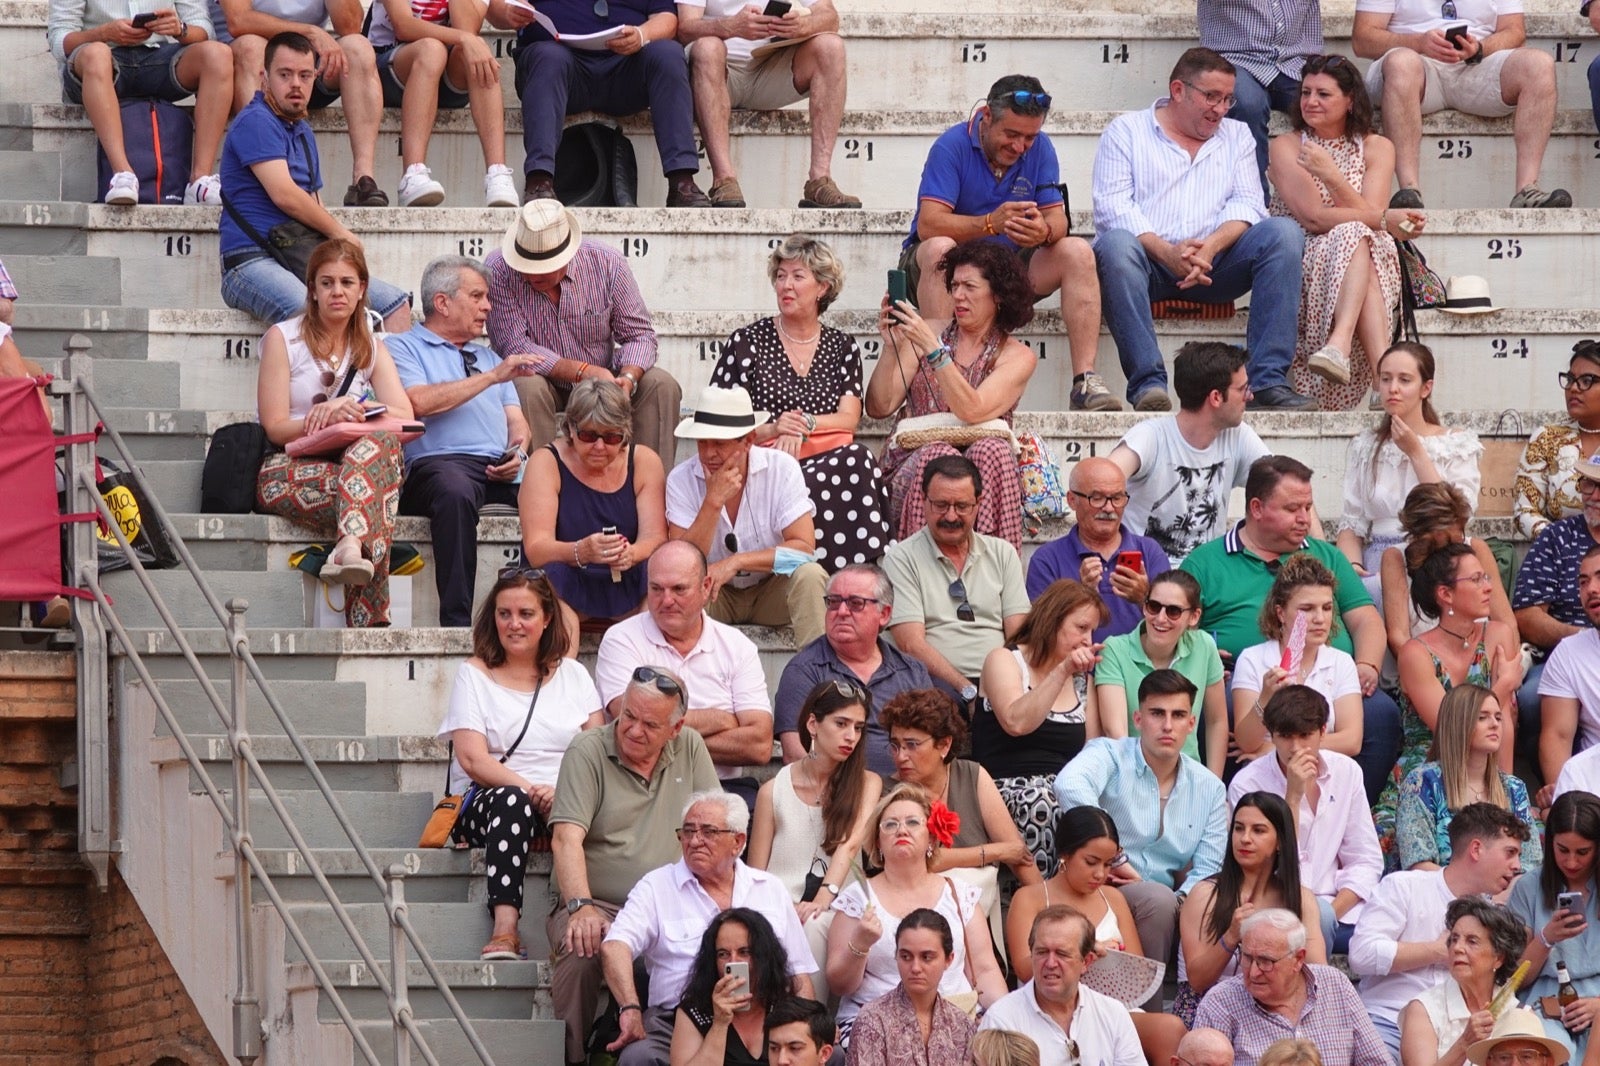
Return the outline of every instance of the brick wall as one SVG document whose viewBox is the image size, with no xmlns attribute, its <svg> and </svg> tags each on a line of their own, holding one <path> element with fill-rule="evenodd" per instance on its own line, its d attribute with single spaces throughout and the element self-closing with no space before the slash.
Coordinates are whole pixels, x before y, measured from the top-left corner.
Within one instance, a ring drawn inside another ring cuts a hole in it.
<svg viewBox="0 0 1600 1066">
<path fill-rule="evenodd" d="M 210 1037 L 127 886 L 113 868 L 107 889 L 101 892 L 76 857 L 76 794 L 61 785 L 63 764 L 73 759 L 76 743 L 74 664 L 72 654 L 0 651 L 0 1066 L 208 1066 L 226 1061 Z"/>
</svg>

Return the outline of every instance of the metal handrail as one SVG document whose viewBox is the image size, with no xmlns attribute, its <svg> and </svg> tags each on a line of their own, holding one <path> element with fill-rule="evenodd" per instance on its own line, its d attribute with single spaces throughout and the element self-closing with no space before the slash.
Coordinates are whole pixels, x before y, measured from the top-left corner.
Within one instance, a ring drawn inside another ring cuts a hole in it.
<svg viewBox="0 0 1600 1066">
<path fill-rule="evenodd" d="M 429 1066 L 439 1063 L 417 1026 L 410 1004 L 404 941 L 408 942 L 481 1063 L 492 1066 L 494 1061 L 409 918 L 403 890 L 404 868 L 380 869 L 250 651 L 243 618 L 249 604 L 237 598 L 224 604 L 209 586 L 167 511 L 150 489 L 120 434 L 110 424 L 92 388 L 88 340 L 78 333 L 67 339 L 64 379 L 52 383 L 52 393 L 64 397 L 68 434 L 92 429 L 91 410 L 150 507 L 142 521 L 155 521 L 166 531 L 179 558 L 227 634 L 233 682 L 227 706 L 204 671 L 190 643 L 100 495 L 88 445 L 69 445 L 67 466 L 70 509 L 82 514 L 91 506 L 109 528 L 163 624 L 228 733 L 233 775 L 232 805 L 213 781 L 157 684 L 100 583 L 92 528 L 78 522 L 68 540 L 75 583 L 88 589 L 100 610 L 79 613 L 80 742 L 89 812 L 80 811 L 80 833 L 86 817 L 106 826 L 89 825 L 79 843 L 105 883 L 103 865 L 119 848 L 110 831 L 107 685 L 81 683 L 87 678 L 104 678 L 108 651 L 102 626 L 108 624 L 230 837 L 237 865 L 234 880 L 238 986 L 234 998 L 234 1056 L 247 1064 L 260 1057 L 260 1006 L 254 990 L 254 948 L 250 908 L 251 874 L 256 878 L 365 1061 L 374 1066 L 380 1062 L 262 863 L 248 828 L 249 779 L 253 777 L 384 997 L 395 1027 L 395 1063 L 408 1064 L 413 1041 Z M 390 976 L 386 977 L 254 753 L 246 721 L 245 677 L 254 681 L 385 903 L 390 926 Z M 103 752 L 104 776 L 88 781 L 94 751 Z"/>
</svg>

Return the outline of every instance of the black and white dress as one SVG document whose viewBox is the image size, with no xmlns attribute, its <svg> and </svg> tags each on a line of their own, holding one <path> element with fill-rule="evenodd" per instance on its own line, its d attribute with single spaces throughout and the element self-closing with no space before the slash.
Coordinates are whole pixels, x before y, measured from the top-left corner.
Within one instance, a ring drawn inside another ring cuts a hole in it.
<svg viewBox="0 0 1600 1066">
<path fill-rule="evenodd" d="M 843 396 L 864 394 L 860 351 L 853 337 L 823 325 L 813 361 L 806 375 L 797 374 L 784 349 L 773 318 L 768 317 L 734 332 L 723 345 L 721 356 L 712 374 L 711 384 L 721 388 L 744 387 L 756 408 L 777 414 L 795 409 L 817 416 L 837 414 Z M 850 563 L 877 561 L 888 547 L 890 535 L 883 484 L 872 452 L 863 444 L 854 442 L 799 460 L 814 505 L 818 561 L 831 573 Z"/>
</svg>

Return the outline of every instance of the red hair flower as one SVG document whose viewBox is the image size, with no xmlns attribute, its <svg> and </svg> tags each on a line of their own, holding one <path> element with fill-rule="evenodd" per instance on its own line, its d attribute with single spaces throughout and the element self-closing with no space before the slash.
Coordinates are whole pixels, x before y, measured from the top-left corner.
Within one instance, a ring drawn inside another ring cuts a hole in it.
<svg viewBox="0 0 1600 1066">
<path fill-rule="evenodd" d="M 927 827 L 931 837 L 943 847 L 951 847 L 960 828 L 961 817 L 940 801 L 935 801 L 932 805 L 927 821 Z"/>
</svg>

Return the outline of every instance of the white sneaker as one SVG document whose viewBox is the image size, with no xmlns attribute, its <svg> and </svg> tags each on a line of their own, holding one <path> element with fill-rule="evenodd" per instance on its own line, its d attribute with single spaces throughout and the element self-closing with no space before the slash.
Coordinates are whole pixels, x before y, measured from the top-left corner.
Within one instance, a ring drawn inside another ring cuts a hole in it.
<svg viewBox="0 0 1600 1066">
<path fill-rule="evenodd" d="M 508 165 L 500 164 L 489 167 L 484 180 L 487 207 L 516 207 L 520 205 L 520 199 L 512 171 Z"/>
<path fill-rule="evenodd" d="M 214 174 L 199 177 L 185 186 L 184 205 L 202 205 L 213 206 L 222 204 L 222 191 L 219 177 Z"/>
<path fill-rule="evenodd" d="M 139 202 L 140 184 L 137 175 L 132 172 L 125 171 L 113 173 L 103 202 L 109 205 L 134 205 Z"/>
<path fill-rule="evenodd" d="M 445 191 L 443 186 L 432 178 L 430 169 L 424 164 L 414 164 L 407 168 L 399 184 L 399 205 L 403 207 L 423 207 L 436 206 L 445 200 Z"/>
</svg>

